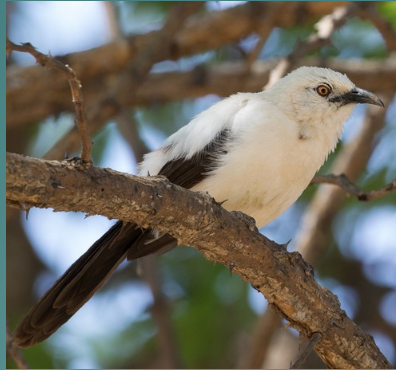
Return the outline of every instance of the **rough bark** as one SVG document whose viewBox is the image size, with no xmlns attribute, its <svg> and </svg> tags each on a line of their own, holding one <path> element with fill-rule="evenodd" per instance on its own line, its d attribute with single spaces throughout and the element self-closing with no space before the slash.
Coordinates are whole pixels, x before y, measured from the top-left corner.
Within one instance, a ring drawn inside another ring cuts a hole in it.
<svg viewBox="0 0 396 370">
<path fill-rule="evenodd" d="M 50 207 L 57 211 L 81 211 L 90 214 L 101 214 L 108 217 L 137 222 L 144 226 L 152 226 L 177 238 L 179 242 L 196 248 L 209 260 L 223 264 L 248 282 L 265 296 L 273 309 L 279 312 L 305 337 L 309 338 L 318 332 L 322 340 L 315 346 L 316 351 L 329 368 L 390 368 L 390 364 L 376 346 L 371 336 L 364 333 L 343 311 L 336 296 L 315 282 L 312 267 L 304 261 L 299 253 L 289 253 L 284 248 L 255 231 L 251 231 L 245 221 L 233 214 L 226 211 L 207 194 L 195 193 L 179 187 L 160 177 L 145 178 L 119 173 L 112 170 L 78 165 L 70 161 L 48 161 L 25 157 L 15 154 L 7 154 L 6 179 L 6 196 L 8 204 L 24 208 L 35 207 L 45 208 Z"/>
</svg>

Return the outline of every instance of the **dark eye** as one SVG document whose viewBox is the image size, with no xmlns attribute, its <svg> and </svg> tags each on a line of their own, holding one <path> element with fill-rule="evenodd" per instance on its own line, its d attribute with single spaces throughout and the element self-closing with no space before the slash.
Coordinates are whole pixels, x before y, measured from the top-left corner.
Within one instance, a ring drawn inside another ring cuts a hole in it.
<svg viewBox="0 0 396 370">
<path fill-rule="evenodd" d="M 316 87 L 316 92 L 322 97 L 327 97 L 331 92 L 332 91 L 330 86 L 322 84 Z"/>
</svg>

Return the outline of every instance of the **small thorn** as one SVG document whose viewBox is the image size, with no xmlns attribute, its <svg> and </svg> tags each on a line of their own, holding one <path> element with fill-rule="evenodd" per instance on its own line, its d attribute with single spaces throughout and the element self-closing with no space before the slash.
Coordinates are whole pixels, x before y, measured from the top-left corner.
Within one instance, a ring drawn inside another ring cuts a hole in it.
<svg viewBox="0 0 396 370">
<path fill-rule="evenodd" d="M 283 244 L 280 244 L 280 246 L 286 250 L 286 252 L 289 245 L 292 240 L 291 238 L 290 240 Z"/>
<path fill-rule="evenodd" d="M 228 199 L 225 199 L 225 200 L 217 202 L 218 201 L 214 201 L 220 206 L 222 206 L 226 201 L 227 203 Z"/>
</svg>

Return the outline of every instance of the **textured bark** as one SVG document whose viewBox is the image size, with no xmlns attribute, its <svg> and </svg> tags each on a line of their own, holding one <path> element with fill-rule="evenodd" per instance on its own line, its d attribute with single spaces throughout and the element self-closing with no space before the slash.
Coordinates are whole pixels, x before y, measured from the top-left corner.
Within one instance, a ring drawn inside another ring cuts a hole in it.
<svg viewBox="0 0 396 370">
<path fill-rule="evenodd" d="M 371 336 L 365 334 L 343 311 L 336 296 L 316 283 L 311 266 L 304 261 L 299 253 L 291 253 L 257 232 L 251 231 L 245 221 L 220 207 L 208 194 L 195 193 L 179 187 L 160 177 L 145 178 L 124 174 L 108 169 L 80 166 L 73 162 L 46 161 L 7 153 L 6 182 L 6 196 L 8 204 L 28 208 L 34 206 L 44 208 L 50 207 L 57 211 L 81 211 L 91 214 L 101 214 L 108 217 L 137 222 L 144 226 L 152 226 L 177 238 L 181 243 L 193 246 L 209 260 L 223 264 L 251 284 L 266 297 L 273 309 L 279 312 L 305 337 L 310 337 L 315 333 L 320 333 L 322 339 L 314 348 L 329 368 L 390 368 L 390 365 L 375 344 Z"/>
</svg>

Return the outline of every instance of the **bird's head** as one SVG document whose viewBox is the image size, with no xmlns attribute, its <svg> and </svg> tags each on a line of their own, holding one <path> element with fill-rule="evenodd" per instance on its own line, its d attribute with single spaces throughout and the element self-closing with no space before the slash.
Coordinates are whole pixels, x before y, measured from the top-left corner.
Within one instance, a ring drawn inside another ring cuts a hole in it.
<svg viewBox="0 0 396 370">
<path fill-rule="evenodd" d="M 280 107 L 294 120 L 305 124 L 311 122 L 316 125 L 323 123 L 335 122 L 342 125 L 352 112 L 356 104 L 361 103 L 373 104 L 384 107 L 383 102 L 374 94 L 370 92 L 359 88 L 345 75 L 327 68 L 309 67 L 300 67 L 281 79 L 271 88 L 267 92 L 272 98 L 276 97 L 276 104 Z"/>
</svg>

